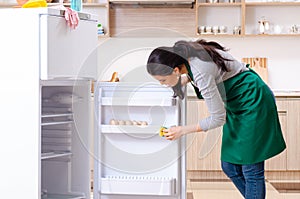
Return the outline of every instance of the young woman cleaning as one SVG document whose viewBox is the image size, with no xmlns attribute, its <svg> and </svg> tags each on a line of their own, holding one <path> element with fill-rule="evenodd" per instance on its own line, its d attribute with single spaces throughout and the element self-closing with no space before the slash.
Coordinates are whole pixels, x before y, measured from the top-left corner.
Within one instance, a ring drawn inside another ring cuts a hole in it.
<svg viewBox="0 0 300 199">
<path fill-rule="evenodd" d="M 266 194 L 264 167 L 264 161 L 282 152 L 286 147 L 283 137 L 275 103 L 275 99 L 271 90 L 255 72 L 229 54 L 225 48 L 218 43 L 214 42 L 208 42 L 204 40 L 196 41 L 178 41 L 171 47 L 159 47 L 153 50 L 148 58 L 147 67 L 147 72 L 162 84 L 172 87 L 175 93 L 178 97 L 183 98 L 182 86 L 190 82 L 194 88 L 198 98 L 204 99 L 209 110 L 210 116 L 200 120 L 198 124 L 183 126 L 175 126 L 165 130 L 164 136 L 169 140 L 174 140 L 179 138 L 184 135 L 195 132 L 203 132 L 223 125 L 223 129 L 221 153 L 221 165 L 224 172 L 232 181 L 243 196 L 247 199 L 264 199 Z"/>
</svg>

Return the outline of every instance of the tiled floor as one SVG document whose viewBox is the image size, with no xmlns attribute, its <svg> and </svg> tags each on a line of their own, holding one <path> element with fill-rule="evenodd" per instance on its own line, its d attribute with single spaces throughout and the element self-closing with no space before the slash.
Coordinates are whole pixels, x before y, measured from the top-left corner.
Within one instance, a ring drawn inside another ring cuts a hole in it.
<svg viewBox="0 0 300 199">
<path fill-rule="evenodd" d="M 243 198 L 238 191 L 230 181 L 226 181 L 222 182 L 218 181 L 213 181 L 215 182 L 188 182 L 187 185 L 187 199 L 239 199 L 243 199 Z M 270 183 L 266 183 L 266 191 L 267 189 L 266 199 L 300 199 L 300 192 L 294 193 L 281 193 L 273 187 Z"/>
</svg>

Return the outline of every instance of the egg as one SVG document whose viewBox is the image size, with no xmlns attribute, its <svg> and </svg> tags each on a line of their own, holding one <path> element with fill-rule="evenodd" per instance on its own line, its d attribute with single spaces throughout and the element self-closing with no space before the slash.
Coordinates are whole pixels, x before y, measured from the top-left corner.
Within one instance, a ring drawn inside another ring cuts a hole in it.
<svg viewBox="0 0 300 199">
<path fill-rule="evenodd" d="M 111 125 L 118 125 L 119 124 L 118 120 L 111 119 L 109 123 Z"/>
<path fill-rule="evenodd" d="M 142 121 L 140 122 L 141 124 L 139 125 L 146 126 L 149 124 L 145 121 Z"/>
<path fill-rule="evenodd" d="M 125 121 L 123 120 L 119 120 L 118 123 L 119 121 L 119 125 L 125 125 Z"/>
<path fill-rule="evenodd" d="M 133 125 L 133 122 L 129 120 L 126 120 L 125 123 L 127 125 Z"/>
</svg>

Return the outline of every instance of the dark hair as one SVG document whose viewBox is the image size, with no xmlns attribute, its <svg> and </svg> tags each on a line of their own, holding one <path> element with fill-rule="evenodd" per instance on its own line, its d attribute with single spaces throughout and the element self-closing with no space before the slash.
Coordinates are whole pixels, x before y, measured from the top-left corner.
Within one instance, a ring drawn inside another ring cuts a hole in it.
<svg viewBox="0 0 300 199">
<path fill-rule="evenodd" d="M 192 57 L 197 57 L 203 61 L 209 62 L 213 61 L 217 66 L 221 68 L 222 71 L 228 71 L 226 66 L 225 61 L 232 61 L 232 60 L 222 57 L 216 50 L 227 51 L 224 47 L 217 43 L 212 41 L 208 42 L 204 40 L 199 40 L 193 42 L 183 41 L 179 41 L 175 43 L 173 47 L 160 47 L 153 50 L 150 55 L 147 62 L 147 70 L 149 74 L 154 75 L 170 75 L 175 67 L 179 67 L 183 64 L 188 65 L 188 59 Z"/>
</svg>

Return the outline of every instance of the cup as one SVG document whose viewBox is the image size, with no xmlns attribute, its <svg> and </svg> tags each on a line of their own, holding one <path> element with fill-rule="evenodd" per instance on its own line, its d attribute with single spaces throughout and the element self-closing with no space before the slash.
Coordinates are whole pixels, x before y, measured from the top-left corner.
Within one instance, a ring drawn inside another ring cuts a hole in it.
<svg viewBox="0 0 300 199">
<path fill-rule="evenodd" d="M 282 27 L 279 25 L 274 25 L 273 31 L 274 29 L 274 34 L 280 34 L 282 31 Z"/>
<path fill-rule="evenodd" d="M 225 27 L 227 26 L 219 26 L 219 33 L 225 33 L 227 28 Z"/>
<path fill-rule="evenodd" d="M 199 33 L 201 34 L 205 33 L 205 26 L 200 26 L 198 29 Z"/>
<path fill-rule="evenodd" d="M 212 32 L 215 34 L 219 33 L 219 27 L 217 26 L 213 26 L 212 28 Z"/>
<path fill-rule="evenodd" d="M 212 27 L 210 26 L 206 26 L 205 28 L 205 32 L 208 33 L 212 33 Z"/>
</svg>

